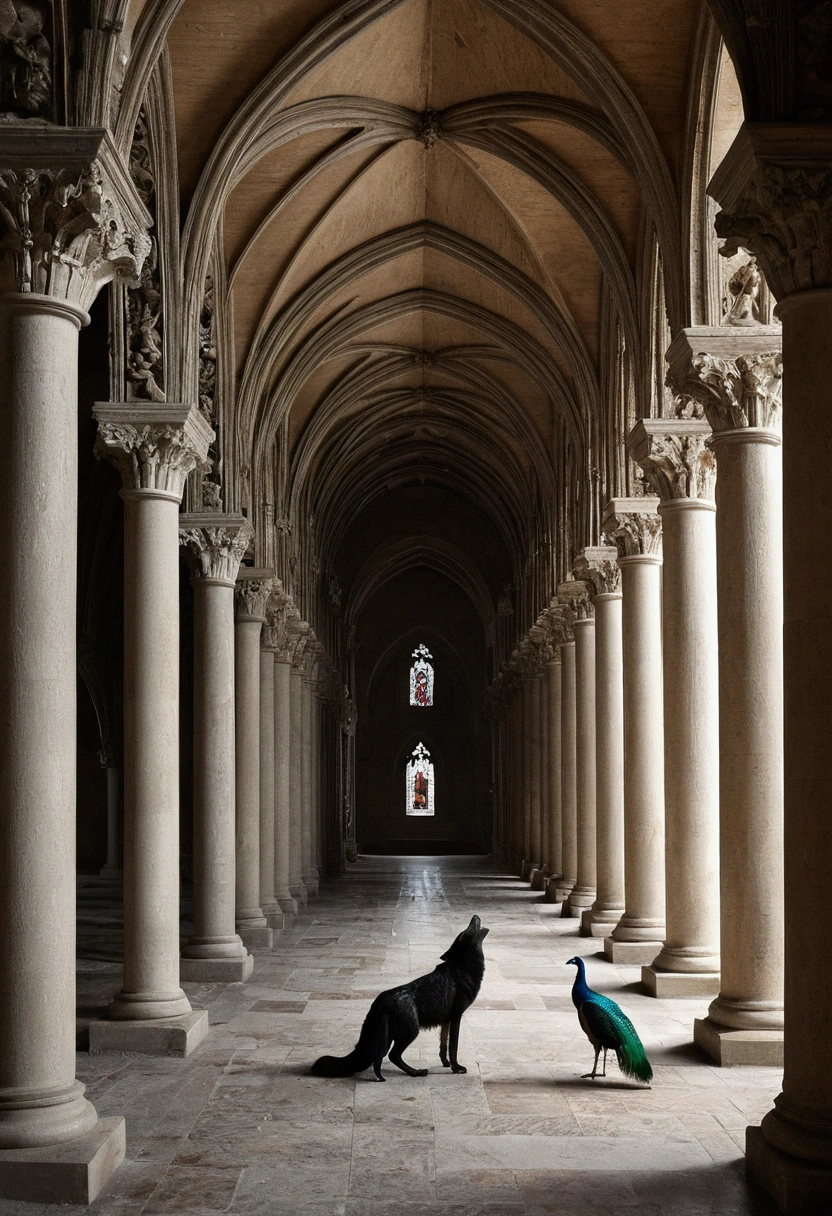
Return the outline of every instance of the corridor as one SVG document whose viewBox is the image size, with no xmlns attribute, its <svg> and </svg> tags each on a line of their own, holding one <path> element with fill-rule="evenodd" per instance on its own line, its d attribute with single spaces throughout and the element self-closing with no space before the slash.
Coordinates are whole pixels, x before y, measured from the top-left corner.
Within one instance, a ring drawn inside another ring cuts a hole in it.
<svg viewBox="0 0 832 1216">
<path fill-rule="evenodd" d="M 127 1158 L 91 1208 L 63 1208 L 119 1216 L 205 1215 L 228 1211 L 240 1216 L 558 1216 L 707 1216 L 764 1216 L 770 1209 L 747 1192 L 742 1161 L 745 1126 L 759 1121 L 779 1089 L 780 1069 L 711 1067 L 690 1043 L 691 1019 L 705 1013 L 707 1001 L 654 1000 L 636 992 L 637 968 L 614 967 L 595 953 L 599 941 L 577 935 L 577 922 L 483 858 L 363 858 L 337 881 L 322 884 L 319 898 L 277 939 L 273 951 L 257 951 L 255 978 L 248 984 L 185 985 L 193 1007 L 209 1009 L 212 1033 L 188 1060 L 79 1053 L 78 1074 L 102 1117 L 122 1112 L 127 1120 Z M 369 1079 L 323 1080 L 307 1076 L 308 1065 L 322 1052 L 346 1053 L 353 1044 L 370 1001 L 378 992 L 429 970 L 474 912 L 488 925 L 486 977 L 478 1001 L 464 1019 L 459 1051 L 468 1076 L 450 1076 L 438 1063 L 438 1031 L 423 1033 L 407 1054 L 410 1063 L 431 1069 L 428 1079 L 409 1079 L 386 1062 L 387 1085 Z M 563 965 L 576 951 L 587 958 L 590 984 L 620 1002 L 641 1033 L 656 1074 L 650 1090 L 623 1081 L 613 1061 L 606 1081 L 584 1081 L 593 1057 L 569 998 L 574 969 Z M 79 1003 L 87 1015 L 105 1003 L 121 982 L 117 918 L 105 912 L 106 891 L 82 891 L 82 903 L 95 902 L 95 914 L 80 921 Z M 6 1202 L 2 1216 L 47 1216 L 54 1207 Z"/>
</svg>

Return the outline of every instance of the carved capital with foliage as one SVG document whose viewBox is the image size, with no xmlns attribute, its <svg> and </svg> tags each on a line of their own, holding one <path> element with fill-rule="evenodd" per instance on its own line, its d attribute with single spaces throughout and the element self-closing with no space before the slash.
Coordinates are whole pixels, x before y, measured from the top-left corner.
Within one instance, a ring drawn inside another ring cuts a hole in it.
<svg viewBox="0 0 832 1216">
<path fill-rule="evenodd" d="M 241 567 L 238 573 L 235 590 L 236 616 L 237 621 L 251 620 L 266 623 L 266 606 L 273 587 L 274 571 L 270 569 L 249 567 Z"/>
<path fill-rule="evenodd" d="M 603 594 L 616 594 L 620 592 L 620 570 L 617 563 L 617 549 L 613 546 L 603 545 L 587 547 L 578 555 L 573 570 L 574 578 L 589 584 L 591 598 Z"/>
<path fill-rule="evenodd" d="M 654 497 L 612 499 L 605 510 L 602 524 L 604 536 L 615 545 L 619 558 L 638 556 L 660 557 L 662 550 L 662 523 L 657 511 L 659 499 Z"/>
<path fill-rule="evenodd" d="M 104 285 L 116 278 L 136 287 L 152 245 L 149 233 L 152 221 L 108 132 L 102 128 L 0 128 L 0 248 L 3 254 L 0 272 L 6 290 L 46 295 L 87 310 Z"/>
<path fill-rule="evenodd" d="M 747 248 L 757 257 L 769 285 L 778 300 L 794 292 L 832 286 L 832 126 L 825 124 L 744 123 L 707 189 L 723 209 L 715 218 L 716 233 L 726 240 L 727 249 Z"/>
<path fill-rule="evenodd" d="M 700 404 L 714 433 L 749 428 L 779 431 L 782 405 L 782 373 L 781 332 L 779 327 L 760 327 L 755 330 L 727 330 L 720 328 L 694 328 L 681 330 L 667 352 L 668 368 L 667 383 L 676 395 L 690 397 Z"/>
<path fill-rule="evenodd" d="M 557 600 L 562 609 L 564 618 L 571 629 L 577 621 L 592 619 L 594 612 L 592 601 L 594 593 L 591 583 L 582 578 L 572 578 L 560 584 L 557 589 Z"/>
<path fill-rule="evenodd" d="M 641 467 L 650 486 L 662 502 L 683 499 L 713 500 L 716 475 L 715 456 L 708 446 L 712 428 L 704 419 L 682 418 L 678 419 L 644 419 L 639 421 L 628 436 L 627 445 L 633 459 Z"/>
<path fill-rule="evenodd" d="M 238 574 L 240 564 L 254 536 L 253 530 L 247 519 L 240 514 L 225 515 L 212 512 L 202 512 L 179 516 L 180 544 L 188 551 L 195 579 L 221 580 L 233 586 Z"/>
<path fill-rule="evenodd" d="M 128 492 L 145 491 L 164 494 L 181 501 L 187 476 L 195 467 L 208 468 L 207 455 L 213 432 L 195 407 L 174 403 L 98 402 L 92 410 L 99 428 L 94 451 L 97 457 L 112 462 L 121 474 L 124 490 Z"/>
</svg>

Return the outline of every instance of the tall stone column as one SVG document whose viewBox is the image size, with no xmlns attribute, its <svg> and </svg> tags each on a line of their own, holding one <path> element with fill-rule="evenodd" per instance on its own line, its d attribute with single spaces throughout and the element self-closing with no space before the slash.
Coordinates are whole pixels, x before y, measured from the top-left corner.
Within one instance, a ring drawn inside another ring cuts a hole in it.
<svg viewBox="0 0 832 1216">
<path fill-rule="evenodd" d="M 289 805 L 290 811 L 289 834 L 289 890 L 300 906 L 307 903 L 307 890 L 302 878 L 303 860 L 302 752 L 303 720 L 302 710 L 303 686 L 302 674 L 303 656 L 310 627 L 307 622 L 293 621 L 290 633 L 292 656 L 292 666 L 290 680 L 290 737 L 289 760 Z"/>
<path fill-rule="evenodd" d="M 212 433 L 197 408 L 180 404 L 130 403 L 97 403 L 94 412 L 98 424 L 97 455 L 113 462 L 121 473 L 125 514 L 124 701 L 125 806 L 124 811 L 124 985 L 109 1007 L 111 1023 L 97 1022 L 90 1026 L 90 1051 L 124 1050 L 168 1054 L 189 1054 L 208 1030 L 205 1011 L 193 1012 L 179 982 L 179 507 L 187 474 L 206 459 Z"/>
<path fill-rule="evenodd" d="M 567 914 L 580 917 L 584 908 L 591 907 L 596 895 L 596 764 L 595 685 L 595 626 L 589 585 L 577 578 L 560 585 L 557 594 L 571 616 L 575 650 L 575 788 L 576 810 L 576 880 L 567 900 Z"/>
<path fill-rule="evenodd" d="M 4 431 L 0 446 L 3 596 L 0 626 L 0 855 L 3 859 L 0 910 L 0 1199 L 38 1202 L 51 1195 L 71 1203 L 89 1203 L 124 1158 L 124 1119 L 100 1120 L 75 1076 L 75 916 L 77 452 L 78 333 L 100 288 L 115 277 L 134 280 L 151 245 L 145 231 L 151 221 L 106 133 L 50 127 L 6 129 L 0 134 L 0 200 L 3 206 L 6 254 L 0 268 L 0 394 Z M 105 219 L 100 203 L 105 195 L 111 208 Z"/>
<path fill-rule="evenodd" d="M 319 876 L 313 858 L 313 843 L 314 835 L 313 748 L 315 703 L 314 680 L 320 646 L 315 638 L 311 636 L 305 651 L 301 688 L 301 731 L 300 746 L 301 776 L 301 837 L 302 865 L 301 876 L 309 898 L 317 896 Z"/>
<path fill-rule="evenodd" d="M 194 934 L 182 952 L 179 978 L 196 982 L 239 982 L 250 978 L 254 964 L 235 929 L 235 755 L 234 589 L 239 565 L 254 533 L 244 516 L 204 512 L 179 516 L 180 540 L 190 554 L 193 573 L 194 614 Z"/>
<path fill-rule="evenodd" d="M 612 499 L 605 512 L 603 522 L 604 533 L 616 542 L 622 585 L 622 654 L 623 662 L 625 911 L 604 945 L 605 954 L 613 963 L 648 964 L 658 955 L 665 935 L 664 752 L 664 718 L 662 680 L 661 541 L 661 519 L 657 512 L 659 498 Z"/>
<path fill-rule="evenodd" d="M 547 777 L 549 832 L 549 855 L 544 859 L 550 867 L 550 876 L 547 887 L 561 878 L 563 872 L 562 849 L 561 774 L 561 665 L 559 649 L 555 643 L 550 649 L 552 657 L 545 660 L 544 677 L 548 703 L 547 716 L 548 741 L 547 758 Z"/>
<path fill-rule="evenodd" d="M 782 626 L 782 466 L 780 440 L 782 369 L 779 328 L 773 327 L 682 330 L 668 351 L 669 377 L 677 394 L 687 394 L 704 406 L 713 433 L 709 443 L 717 458 L 717 571 L 719 591 L 721 987 L 706 1019 L 695 1021 L 694 1040 L 719 1063 L 782 1064 L 783 1052 L 783 902 L 779 897 L 783 876 Z"/>
<path fill-rule="evenodd" d="M 296 608 L 277 582 L 269 611 L 269 623 L 275 633 L 274 672 L 274 867 L 275 897 L 284 915 L 284 922 L 297 913 L 297 903 L 289 889 L 291 708 L 290 703 L 291 656 L 289 644 L 289 623 L 296 615 Z"/>
<path fill-rule="evenodd" d="M 714 457 L 707 445 L 711 427 L 704 419 L 682 418 L 639 421 L 628 440 L 630 451 L 659 495 L 663 534 L 664 566 L 662 600 L 665 753 L 666 869 L 666 939 L 653 964 L 642 969 L 642 982 L 650 994 L 662 997 L 716 995 L 719 985 L 719 764 L 717 603 L 715 546 Z"/>
<path fill-rule="evenodd" d="M 274 622 L 274 611 L 270 601 L 266 609 L 266 623 L 262 628 L 260 660 L 260 751 L 260 905 L 269 927 L 274 931 L 283 929 L 283 914 L 275 895 L 275 655 L 277 648 L 277 632 Z"/>
<path fill-rule="evenodd" d="M 533 873 L 541 865 L 540 840 L 541 829 L 540 698 L 541 672 L 539 668 L 538 651 L 528 640 L 520 646 L 523 677 L 524 759 L 524 839 L 523 878 L 531 880 Z"/>
<path fill-rule="evenodd" d="M 99 876 L 120 884 L 123 878 L 122 853 L 122 768 L 120 764 L 106 763 L 107 789 L 107 851 L 105 864 L 99 872 Z"/>
<path fill-rule="evenodd" d="M 576 768 L 577 764 L 576 741 L 576 663 L 574 638 L 560 643 L 561 671 L 561 797 L 562 819 L 562 874 L 556 882 L 554 892 L 549 888 L 547 894 L 557 902 L 566 901 L 577 881 L 578 860 Z"/>
<path fill-rule="evenodd" d="M 595 625 L 596 799 L 596 848 L 597 896 L 590 910 L 583 912 L 581 933 L 588 936 L 605 937 L 615 928 L 624 912 L 624 732 L 623 709 L 622 600 L 616 547 L 599 546 L 585 549 L 576 564 L 576 576 L 587 582 L 593 602 Z"/>
<path fill-rule="evenodd" d="M 550 744 L 549 711 L 549 700 L 545 669 L 547 654 L 544 631 L 538 624 L 541 634 L 541 644 L 538 648 L 540 667 L 536 680 L 538 696 L 538 777 L 540 789 L 539 808 L 539 847 L 537 851 L 539 859 L 538 865 L 531 877 L 531 885 L 533 890 L 545 890 L 551 873 L 550 861 L 551 845 L 550 835 L 551 825 L 551 814 L 549 800 L 549 750 Z"/>
<path fill-rule="evenodd" d="M 239 571 L 236 587 L 235 648 L 236 796 L 236 927 L 243 941 L 249 947 L 271 948 L 273 938 L 260 903 L 260 756 L 261 734 L 260 701 L 260 642 L 267 601 L 272 588 L 273 570 L 243 567 Z"/>
<path fill-rule="evenodd" d="M 832 441 L 828 394 L 832 371 L 832 231 L 830 225 L 832 130 L 829 125 L 745 123 L 708 189 L 725 210 L 717 217 L 717 232 L 755 254 L 778 303 L 776 312 L 782 322 L 783 387 L 784 609 L 785 1033 L 783 1090 L 760 1127 L 747 1131 L 747 1166 L 786 1214 L 827 1210 L 832 1202 L 832 1062 L 828 1050 L 828 995 L 832 987 L 832 913 L 828 892 L 828 860 L 832 852 L 832 751 L 829 746 L 828 720 L 832 689 L 832 573 L 821 555 L 825 552 L 832 509 L 832 484 L 823 466 Z"/>
</svg>

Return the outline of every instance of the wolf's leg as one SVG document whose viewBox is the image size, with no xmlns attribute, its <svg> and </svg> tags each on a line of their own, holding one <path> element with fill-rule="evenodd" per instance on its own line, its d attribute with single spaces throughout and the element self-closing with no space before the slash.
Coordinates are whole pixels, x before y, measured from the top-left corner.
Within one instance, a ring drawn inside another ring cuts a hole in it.
<svg viewBox="0 0 832 1216">
<path fill-rule="evenodd" d="M 377 1081 L 384 1082 L 386 1079 L 381 1071 L 381 1066 L 384 1058 L 383 1054 L 379 1059 L 373 1061 L 373 1067 L 376 1078 Z"/>
<path fill-rule="evenodd" d="M 448 1058 L 448 1040 L 450 1027 L 450 1023 L 445 1023 L 441 1026 L 440 1035 L 440 1047 L 439 1052 L 441 1064 L 445 1067 L 450 1067 L 450 1062 Z"/>
<path fill-rule="evenodd" d="M 428 1069 L 414 1069 L 402 1059 L 402 1053 L 418 1036 L 408 1031 L 394 1041 L 393 1045 L 388 1054 L 389 1061 L 410 1076 L 419 1077 L 428 1075 Z"/>
<path fill-rule="evenodd" d="M 456 1018 L 450 1024 L 449 1046 L 450 1064 L 453 1073 L 466 1073 L 467 1069 L 459 1063 L 457 1058 L 458 1042 L 461 1022 L 461 1018 Z"/>
</svg>

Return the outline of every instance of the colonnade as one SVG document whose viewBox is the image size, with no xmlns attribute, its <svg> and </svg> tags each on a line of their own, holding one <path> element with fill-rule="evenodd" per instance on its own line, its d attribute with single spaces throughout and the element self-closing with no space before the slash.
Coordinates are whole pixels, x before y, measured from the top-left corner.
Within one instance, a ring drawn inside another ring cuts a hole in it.
<svg viewBox="0 0 832 1216">
<path fill-rule="evenodd" d="M 779 329 L 761 326 L 752 329 L 686 329 L 668 349 L 668 380 L 674 395 L 674 416 L 638 421 L 627 439 L 628 450 L 654 494 L 609 501 L 602 520 L 605 544 L 580 551 L 571 574 L 519 644 L 492 688 L 491 711 L 501 722 L 499 858 L 521 876 L 545 873 L 546 898 L 562 904 L 563 915 L 580 918 L 580 933 L 601 937 L 610 962 L 642 965 L 642 988 L 653 996 L 712 996 L 709 1015 L 693 1026 L 695 1041 L 718 1063 L 775 1063 L 783 1058 L 782 763 L 782 559 L 779 419 L 782 369 Z M 539 700 L 527 691 L 543 680 L 558 681 L 558 693 Z"/>
</svg>

